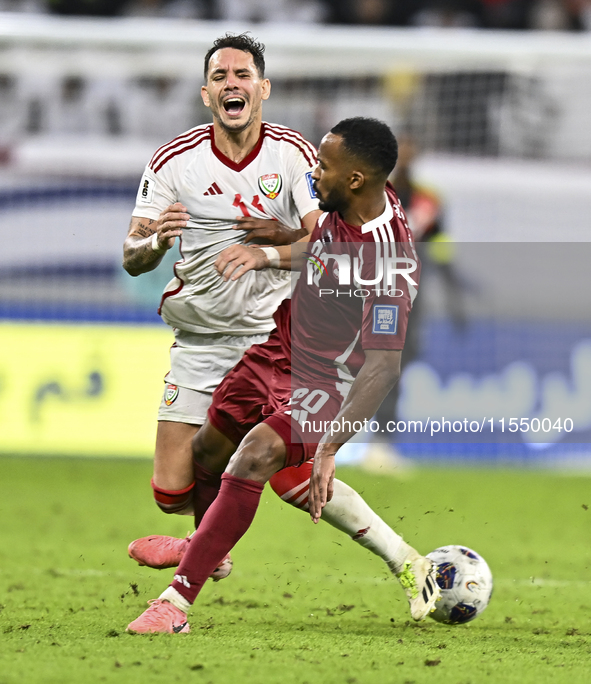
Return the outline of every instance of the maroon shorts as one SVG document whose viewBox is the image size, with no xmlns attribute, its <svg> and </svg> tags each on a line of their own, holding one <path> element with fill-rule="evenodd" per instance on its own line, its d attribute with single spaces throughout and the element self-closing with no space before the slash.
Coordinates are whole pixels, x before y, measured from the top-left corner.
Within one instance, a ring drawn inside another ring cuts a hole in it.
<svg viewBox="0 0 591 684">
<path fill-rule="evenodd" d="M 286 445 L 286 466 L 298 465 L 313 457 L 319 441 L 326 431 L 327 425 L 339 411 L 343 398 L 335 389 L 335 384 L 327 378 L 320 387 L 315 380 L 312 388 L 309 380 L 292 376 L 290 362 L 284 357 L 277 332 L 273 330 L 267 342 L 252 346 L 214 392 L 212 404 L 208 412 L 208 421 L 219 431 L 237 445 L 252 428 L 263 421 L 279 435 Z"/>
<path fill-rule="evenodd" d="M 236 366 L 232 369 L 213 393 L 212 404 L 208 411 L 208 419 L 211 424 L 237 445 L 249 431 L 281 406 L 289 401 L 291 376 L 290 371 L 290 364 L 283 353 L 277 332 L 275 329 L 264 344 L 256 344 L 249 348 Z"/>
<path fill-rule="evenodd" d="M 276 431 L 286 445 L 287 454 L 285 467 L 299 465 L 313 458 L 320 440 L 326 432 L 330 430 L 330 424 L 340 409 L 343 397 L 335 395 L 334 386 L 323 389 L 317 386 L 313 388 L 298 386 L 303 384 L 292 377 L 291 402 L 289 406 L 283 406 L 262 421 Z"/>
</svg>

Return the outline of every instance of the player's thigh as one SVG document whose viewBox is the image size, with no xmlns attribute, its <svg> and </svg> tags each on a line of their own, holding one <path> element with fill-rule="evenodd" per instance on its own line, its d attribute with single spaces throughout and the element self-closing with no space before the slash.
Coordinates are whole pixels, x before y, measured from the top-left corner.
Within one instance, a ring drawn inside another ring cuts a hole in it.
<svg viewBox="0 0 591 684">
<path fill-rule="evenodd" d="M 251 430 L 244 438 L 229 463 L 226 472 L 238 477 L 253 480 L 264 484 L 277 472 L 284 467 L 286 455 L 286 447 L 285 443 L 275 430 L 265 423 L 261 423 Z"/>
<path fill-rule="evenodd" d="M 333 433 L 331 425 L 341 406 L 343 398 L 334 385 L 328 382 L 319 385 L 305 380 L 294 378 L 292 382 L 293 386 L 289 405 L 283 406 L 265 420 L 265 424 L 272 428 L 282 439 L 286 449 L 286 455 L 285 462 L 283 467 L 300 466 L 314 457 L 318 444 L 324 435 Z"/>
<path fill-rule="evenodd" d="M 166 383 L 158 412 L 158 424 L 154 468 L 154 483 L 162 489 L 176 491 L 190 486 L 193 482 L 192 440 L 199 427 L 205 423 L 208 409 L 211 403 L 211 393 L 199 391 L 170 383 Z"/>
<path fill-rule="evenodd" d="M 192 442 L 192 451 L 194 460 L 200 465 L 211 472 L 219 473 L 224 471 L 236 449 L 236 444 L 207 420 L 194 436 Z"/>
<path fill-rule="evenodd" d="M 199 425 L 168 421 L 158 421 L 154 465 L 154 484 L 160 488 L 172 491 L 182 490 L 191 485 L 194 481 L 192 453 L 192 441 L 199 429 Z"/>
</svg>

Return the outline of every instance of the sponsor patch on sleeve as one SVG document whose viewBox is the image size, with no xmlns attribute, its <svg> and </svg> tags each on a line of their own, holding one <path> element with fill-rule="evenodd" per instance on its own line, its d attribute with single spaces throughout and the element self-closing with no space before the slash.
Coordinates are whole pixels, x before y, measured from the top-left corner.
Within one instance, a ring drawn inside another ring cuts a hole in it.
<svg viewBox="0 0 591 684">
<path fill-rule="evenodd" d="M 154 187 L 155 183 L 154 180 L 144 175 L 141 180 L 138 195 L 138 203 L 143 204 L 149 204 L 153 202 Z"/>
<path fill-rule="evenodd" d="M 373 310 L 373 333 L 378 334 L 388 334 L 395 335 L 397 332 L 398 310 L 398 305 L 374 305 Z"/>
<path fill-rule="evenodd" d="M 311 198 L 316 198 L 316 194 L 313 187 L 312 172 L 308 172 L 305 174 L 308 187 Z"/>
</svg>

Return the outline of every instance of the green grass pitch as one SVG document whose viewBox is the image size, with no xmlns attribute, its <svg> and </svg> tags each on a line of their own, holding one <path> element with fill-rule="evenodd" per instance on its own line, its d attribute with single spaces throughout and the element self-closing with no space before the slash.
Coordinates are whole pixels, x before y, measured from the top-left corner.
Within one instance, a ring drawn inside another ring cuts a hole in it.
<svg viewBox="0 0 591 684">
<path fill-rule="evenodd" d="M 517 683 L 590 683 L 591 679 L 591 478 L 543 472 L 472 469 L 422 469 L 405 481 L 340 468 L 339 476 L 357 489 L 384 518 L 423 553 L 443 544 L 460 543 L 473 547 L 487 559 L 496 581 L 493 599 L 484 614 L 469 625 L 450 627 L 429 621 L 410 623 L 404 595 L 381 561 L 324 523 L 314 527 L 308 516 L 285 505 L 267 488 L 254 524 L 235 549 L 233 575 L 218 584 L 208 582 L 193 610 L 190 635 L 127 635 L 124 628 L 168 585 L 173 573 L 137 567 L 126 555 L 128 541 L 149 533 L 185 534 L 191 520 L 161 514 L 151 501 L 149 461 L 19 458 L 3 457 L 0 466 L 0 684 L 61 684 L 70 682 L 219 684 L 234 683 L 328 684 Z"/>
</svg>

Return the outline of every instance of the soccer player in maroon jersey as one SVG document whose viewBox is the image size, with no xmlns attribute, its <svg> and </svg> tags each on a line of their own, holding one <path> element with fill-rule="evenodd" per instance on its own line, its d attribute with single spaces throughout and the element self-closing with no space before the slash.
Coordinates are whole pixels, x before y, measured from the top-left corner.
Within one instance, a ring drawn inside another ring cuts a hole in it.
<svg viewBox="0 0 591 684">
<path fill-rule="evenodd" d="M 281 470 L 314 459 L 310 482 L 309 511 L 316 524 L 332 495 L 335 471 L 334 458 L 339 447 L 357 431 L 350 426 L 369 420 L 398 378 L 406 324 L 418 284 L 419 265 L 404 214 L 387 178 L 396 162 L 397 142 L 386 124 L 372 119 L 355 118 L 338 123 L 322 141 L 313 180 L 323 213 L 310 238 L 311 253 L 322 264 L 317 277 L 299 278 L 291 303 L 285 300 L 274 315 L 277 328 L 266 343 L 253 346 L 216 390 L 206 423 L 195 439 L 195 454 L 205 467 L 226 465 L 217 497 L 204 491 L 202 504 L 206 512 L 181 561 L 173 582 L 127 630 L 138 633 L 190 631 L 186 615 L 213 569 L 245 533 L 254 518 L 265 483 Z M 420 621 L 430 612 L 439 594 L 433 563 L 401 540 L 393 563 L 408 598 L 412 617 Z M 235 245 L 222 252 L 215 265 L 226 280 L 236 280 L 249 271 L 273 267 L 290 269 L 297 259 L 289 247 L 259 248 Z M 347 283 L 347 256 L 357 283 L 368 283 L 371 272 L 381 271 L 380 285 L 361 296 L 341 294 L 340 286 Z M 311 414 L 330 429 L 318 436 L 306 418 Z M 243 436 L 237 450 L 234 445 L 237 435 Z"/>
<path fill-rule="evenodd" d="M 218 38 L 205 56 L 203 97 L 213 116 L 213 123 L 196 126 L 158 149 L 144 171 L 124 252 L 124 267 L 134 276 L 155 268 L 178 237 L 182 242 L 182 258 L 175 264 L 174 275 L 162 297 L 161 316 L 175 331 L 175 343 L 171 349 L 171 365 L 158 414 L 153 490 L 157 504 L 165 513 L 194 514 L 196 528 L 219 489 L 226 462 L 193 460 L 191 442 L 205 422 L 214 390 L 251 345 L 266 340 L 274 325 L 273 312 L 290 290 L 290 275 L 284 270 L 251 271 L 238 280 L 228 281 L 218 277 L 213 265 L 223 248 L 254 237 L 270 239 L 274 244 L 292 243 L 301 232 L 311 232 L 320 213 L 310 177 L 316 164 L 316 149 L 297 132 L 262 120 L 262 107 L 271 90 L 265 75 L 264 47 L 248 35 L 228 35 Z M 394 573 L 401 540 L 352 488 L 335 478 L 333 499 L 323 512 L 323 520 L 348 535 L 354 541 L 381 557 Z M 132 541 L 128 554 L 141 565 L 157 568 L 177 567 L 190 541 L 162 535 L 152 535 Z M 282 500 L 307 511 L 311 461 L 299 468 L 285 469 L 272 478 L 271 485 Z M 225 578 L 232 568 L 231 558 L 225 557 L 211 575 L 214 580 Z M 243 435 L 232 435 L 231 451 L 235 450 Z M 209 438 L 198 442 L 209 445 Z"/>
</svg>

